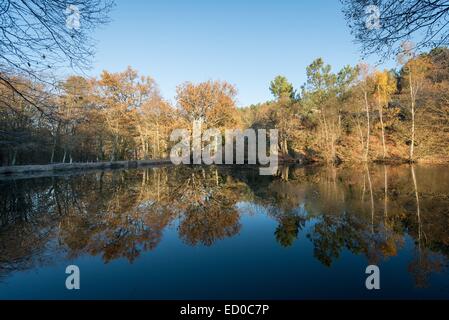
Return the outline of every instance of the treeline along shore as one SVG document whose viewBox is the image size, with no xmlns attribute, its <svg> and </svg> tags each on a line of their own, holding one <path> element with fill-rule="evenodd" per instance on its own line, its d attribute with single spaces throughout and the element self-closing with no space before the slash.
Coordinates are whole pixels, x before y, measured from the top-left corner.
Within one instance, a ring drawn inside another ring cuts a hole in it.
<svg viewBox="0 0 449 320">
<path fill-rule="evenodd" d="M 143 76 L 130 67 L 123 72 L 113 73 L 104 70 L 98 78 L 71 76 L 51 88 L 22 76 L 14 77 L 7 85 L 0 83 L 0 156 L 1 172 L 37 170 L 59 170 L 122 166 L 141 161 L 168 159 L 172 147 L 178 141 L 170 141 L 170 134 L 176 129 L 192 130 L 192 123 L 202 121 L 202 130 L 213 128 L 223 131 L 227 129 L 279 129 L 279 153 L 282 161 L 307 163 L 378 162 L 388 163 L 407 162 L 449 162 L 449 48 L 436 48 L 427 53 L 415 54 L 405 51 L 399 60 L 398 69 L 384 70 L 361 63 L 335 71 L 319 57 L 306 68 L 306 82 L 297 90 L 283 75 L 266 84 L 274 98 L 269 101 L 244 107 L 237 107 L 237 88 L 229 82 L 212 80 L 200 83 L 185 82 L 177 87 L 174 103 L 170 103 L 161 96 L 157 84 L 151 77 Z"/>
</svg>

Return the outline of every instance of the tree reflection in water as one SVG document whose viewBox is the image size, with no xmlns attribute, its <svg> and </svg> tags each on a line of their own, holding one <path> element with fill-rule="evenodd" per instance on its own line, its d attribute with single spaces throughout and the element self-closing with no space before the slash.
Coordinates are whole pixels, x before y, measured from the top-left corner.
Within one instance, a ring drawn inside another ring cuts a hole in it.
<svg viewBox="0 0 449 320">
<path fill-rule="evenodd" d="M 291 247 L 303 232 L 313 245 L 315 258 L 328 267 L 339 258 L 343 250 L 365 256 L 369 263 L 377 263 L 397 255 L 403 246 L 408 235 L 415 242 L 415 255 L 408 268 L 418 286 L 426 286 L 430 275 L 447 267 L 449 252 L 449 174 L 445 167 L 383 166 L 363 167 L 326 167 L 280 168 L 278 177 L 259 176 L 256 169 L 233 169 L 226 167 L 166 167 L 138 170 L 91 173 L 71 177 L 7 180 L 0 181 L 0 277 L 19 270 L 24 270 L 50 263 L 58 252 L 72 258 L 87 254 L 102 257 L 105 263 L 122 257 L 132 262 L 143 252 L 154 250 L 162 240 L 164 228 L 176 225 L 179 237 L 189 246 L 213 246 L 216 241 L 239 234 L 242 228 L 241 217 L 246 213 L 240 209 L 238 204 L 244 202 L 261 209 L 278 224 L 273 236 L 281 247 Z"/>
</svg>

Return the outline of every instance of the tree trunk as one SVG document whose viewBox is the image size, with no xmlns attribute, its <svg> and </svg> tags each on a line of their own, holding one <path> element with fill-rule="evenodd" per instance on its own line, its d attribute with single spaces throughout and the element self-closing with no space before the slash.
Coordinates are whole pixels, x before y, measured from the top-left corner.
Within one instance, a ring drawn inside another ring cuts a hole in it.
<svg viewBox="0 0 449 320">
<path fill-rule="evenodd" d="M 117 134 L 114 138 L 114 140 L 112 152 L 111 157 L 111 161 L 115 161 L 116 159 L 117 148 L 118 142 L 118 137 Z"/>
<path fill-rule="evenodd" d="M 288 147 L 287 140 L 288 139 L 284 138 L 281 143 L 281 151 L 284 156 L 288 156 Z"/>
<path fill-rule="evenodd" d="M 387 156 L 386 144 L 385 139 L 385 131 L 383 119 L 383 107 L 379 97 L 379 114 L 381 126 L 382 139 L 383 153 L 383 157 L 384 161 Z"/>
<path fill-rule="evenodd" d="M 415 135 L 415 103 L 412 99 L 411 109 L 412 117 L 411 139 L 410 150 L 410 152 L 409 158 L 412 163 L 414 160 L 414 153 Z"/>
<path fill-rule="evenodd" d="M 412 124 L 411 133 L 411 141 L 410 148 L 409 161 L 413 163 L 414 154 L 415 134 L 415 98 L 416 98 L 413 86 L 412 79 L 412 72 L 410 71 L 409 77 L 410 87 L 411 107 Z"/>
<path fill-rule="evenodd" d="M 361 145 L 361 149 L 360 149 L 362 156 L 362 161 L 364 156 L 365 150 L 365 145 L 364 138 L 360 122 L 358 115 L 356 118 L 357 128 L 359 133 Z"/>
<path fill-rule="evenodd" d="M 143 159 L 146 160 L 147 158 L 146 143 L 143 135 L 140 136 L 142 151 L 143 155 Z"/>
<path fill-rule="evenodd" d="M 51 163 L 55 162 L 54 161 L 55 151 L 56 146 L 54 142 L 52 149 L 51 157 L 50 162 Z"/>
<path fill-rule="evenodd" d="M 14 149 L 13 154 L 12 162 L 12 166 L 15 166 L 16 162 L 17 154 L 17 149 Z"/>
<path fill-rule="evenodd" d="M 157 146 L 157 159 L 160 159 L 160 139 L 159 126 L 159 122 L 157 122 L 156 128 L 157 128 L 156 132 L 156 136 L 157 142 L 156 140 Z"/>
<path fill-rule="evenodd" d="M 332 152 L 329 153 L 330 147 L 331 147 L 329 139 L 329 131 L 327 121 L 324 112 L 324 110 L 321 110 L 322 117 L 323 121 L 323 125 L 325 138 L 325 148 L 327 152 L 326 151 L 327 162 L 331 162 L 331 158 L 332 158 L 331 154 Z"/>
<path fill-rule="evenodd" d="M 388 175 L 387 168 L 384 164 L 384 215 L 386 219 L 388 216 Z"/>
<path fill-rule="evenodd" d="M 370 118 L 369 107 L 367 91 L 365 89 L 364 93 L 365 107 L 367 119 L 367 133 L 366 148 L 365 152 L 364 161 L 367 162 L 368 160 L 369 154 L 370 136 Z"/>
<path fill-rule="evenodd" d="M 54 159 L 56 147 L 59 134 L 60 127 L 60 123 L 59 122 L 54 136 L 52 150 L 51 158 L 50 163 L 54 163 Z"/>
</svg>

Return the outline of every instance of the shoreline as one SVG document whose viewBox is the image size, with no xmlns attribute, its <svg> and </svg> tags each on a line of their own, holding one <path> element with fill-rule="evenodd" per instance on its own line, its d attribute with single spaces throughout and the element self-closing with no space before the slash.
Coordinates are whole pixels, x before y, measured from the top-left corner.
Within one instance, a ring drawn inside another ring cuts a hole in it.
<svg viewBox="0 0 449 320">
<path fill-rule="evenodd" d="M 74 163 L 60 163 L 41 165 L 28 165 L 8 166 L 0 167 L 0 177 L 11 177 L 24 175 L 29 176 L 34 176 L 32 175 L 41 176 L 39 175 L 45 176 L 46 173 L 78 172 L 79 171 L 106 170 L 121 169 L 128 169 L 152 166 L 171 164 L 171 160 L 136 160 L 134 161 L 124 161 L 102 162 Z"/>
<path fill-rule="evenodd" d="M 41 165 L 29 165 L 7 166 L 0 167 L 0 180 L 14 179 L 19 178 L 33 178 L 54 176 L 65 175 L 75 173 L 97 171 L 121 170 L 150 167 L 168 165 L 172 164 L 171 160 L 167 159 L 161 159 L 159 160 L 143 160 L 102 162 L 76 163 L 60 163 Z M 285 159 L 279 162 L 280 165 L 298 165 L 302 166 L 325 165 L 327 162 L 315 161 L 307 161 L 303 162 L 296 159 Z M 367 164 L 378 165 L 400 165 L 411 164 L 410 161 L 403 159 L 387 159 L 385 160 L 374 160 L 367 162 Z M 449 164 L 449 159 L 421 159 L 412 163 L 422 165 L 445 165 Z M 359 164 L 365 162 L 357 161 L 345 161 L 334 165 L 339 166 L 347 164 Z"/>
</svg>

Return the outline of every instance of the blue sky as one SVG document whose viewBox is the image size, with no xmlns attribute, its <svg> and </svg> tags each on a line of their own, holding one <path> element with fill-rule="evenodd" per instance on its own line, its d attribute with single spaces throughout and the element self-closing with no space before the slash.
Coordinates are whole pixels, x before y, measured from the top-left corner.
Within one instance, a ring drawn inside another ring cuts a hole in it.
<svg viewBox="0 0 449 320">
<path fill-rule="evenodd" d="M 97 43 L 97 52 L 90 75 L 97 76 L 103 70 L 120 71 L 130 65 L 141 73 L 153 77 L 159 85 L 164 98 L 173 102 L 176 86 L 186 81 L 199 82 L 211 79 L 226 80 L 238 88 L 238 105 L 243 106 L 272 99 L 268 88 L 271 80 L 277 75 L 285 75 L 298 89 L 305 80 L 305 67 L 320 56 L 336 70 L 347 64 L 356 64 L 361 58 L 358 48 L 354 43 L 341 11 L 341 3 L 336 0 L 161 0 L 116 0 L 116 6 L 112 13 L 112 22 L 94 33 Z M 375 61 L 375 57 L 367 60 Z"/>
</svg>

